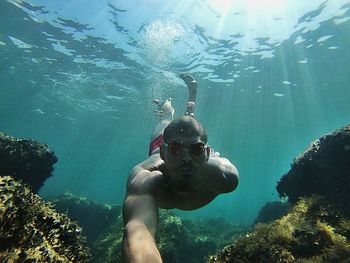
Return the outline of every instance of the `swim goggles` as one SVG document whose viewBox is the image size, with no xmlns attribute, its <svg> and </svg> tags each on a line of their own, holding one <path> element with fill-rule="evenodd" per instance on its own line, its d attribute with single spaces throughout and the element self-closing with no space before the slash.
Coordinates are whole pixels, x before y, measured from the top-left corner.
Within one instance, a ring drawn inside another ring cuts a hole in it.
<svg viewBox="0 0 350 263">
<path fill-rule="evenodd" d="M 192 144 L 188 147 L 186 147 L 181 143 L 174 141 L 168 142 L 170 143 L 163 142 L 163 145 L 167 148 L 170 153 L 171 154 L 176 155 L 180 153 L 185 148 L 187 148 L 192 155 L 195 156 L 199 156 L 204 153 L 207 147 L 209 147 L 208 145 L 201 142 L 200 142 L 193 144 Z"/>
</svg>

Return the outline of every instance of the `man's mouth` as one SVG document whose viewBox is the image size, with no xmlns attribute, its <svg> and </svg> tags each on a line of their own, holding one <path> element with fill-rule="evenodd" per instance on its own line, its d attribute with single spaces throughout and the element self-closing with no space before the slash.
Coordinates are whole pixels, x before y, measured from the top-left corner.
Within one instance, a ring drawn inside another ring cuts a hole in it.
<svg viewBox="0 0 350 263">
<path fill-rule="evenodd" d="M 193 184 L 182 184 L 178 186 L 177 189 L 179 192 L 188 192 L 192 191 L 194 187 Z"/>
<path fill-rule="evenodd" d="M 188 167 L 183 167 L 178 170 L 180 170 L 182 174 L 193 174 L 193 169 Z"/>
<path fill-rule="evenodd" d="M 182 176 L 185 178 L 191 177 L 193 174 L 193 172 L 191 171 L 182 171 Z"/>
</svg>

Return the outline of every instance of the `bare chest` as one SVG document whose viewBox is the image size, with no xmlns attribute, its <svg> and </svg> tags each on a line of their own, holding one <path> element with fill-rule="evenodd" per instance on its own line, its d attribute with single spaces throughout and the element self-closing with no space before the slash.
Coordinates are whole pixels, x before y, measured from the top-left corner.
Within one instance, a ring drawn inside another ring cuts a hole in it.
<svg viewBox="0 0 350 263">
<path fill-rule="evenodd" d="M 183 210 L 194 210 L 202 207 L 211 202 L 217 195 L 207 189 L 199 189 L 190 193 L 184 194 L 175 193 L 169 189 L 165 187 L 165 188 L 158 192 L 156 199 L 157 199 L 158 208 L 171 209 L 175 208 Z"/>
</svg>

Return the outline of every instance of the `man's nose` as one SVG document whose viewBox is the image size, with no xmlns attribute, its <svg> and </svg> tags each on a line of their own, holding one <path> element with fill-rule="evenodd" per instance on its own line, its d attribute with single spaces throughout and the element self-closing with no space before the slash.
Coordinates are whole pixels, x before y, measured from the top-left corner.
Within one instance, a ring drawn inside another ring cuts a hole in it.
<svg viewBox="0 0 350 263">
<path fill-rule="evenodd" d="M 185 148 L 183 148 L 182 151 L 182 161 L 185 163 L 187 163 L 191 161 L 192 159 L 191 154 L 189 149 Z"/>
</svg>

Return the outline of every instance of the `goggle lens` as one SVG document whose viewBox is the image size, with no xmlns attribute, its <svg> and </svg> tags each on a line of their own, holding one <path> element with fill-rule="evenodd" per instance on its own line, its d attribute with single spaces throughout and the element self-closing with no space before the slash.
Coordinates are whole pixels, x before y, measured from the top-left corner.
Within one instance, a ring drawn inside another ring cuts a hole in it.
<svg viewBox="0 0 350 263">
<path fill-rule="evenodd" d="M 172 154 L 177 154 L 179 153 L 181 148 L 182 148 L 180 144 L 176 142 L 170 142 L 167 147 L 168 147 L 169 152 Z"/>
<path fill-rule="evenodd" d="M 205 145 L 202 143 L 196 143 L 198 144 L 191 145 L 191 154 L 197 156 L 201 155 L 205 150 Z"/>
</svg>

